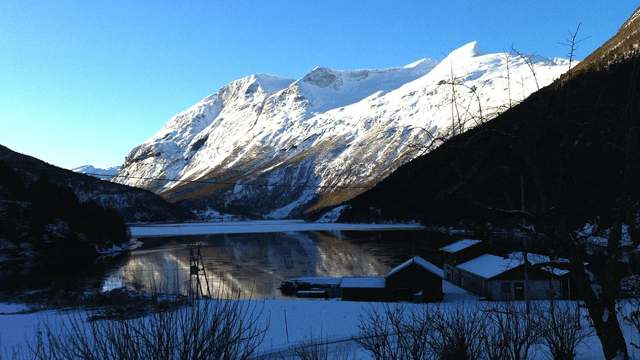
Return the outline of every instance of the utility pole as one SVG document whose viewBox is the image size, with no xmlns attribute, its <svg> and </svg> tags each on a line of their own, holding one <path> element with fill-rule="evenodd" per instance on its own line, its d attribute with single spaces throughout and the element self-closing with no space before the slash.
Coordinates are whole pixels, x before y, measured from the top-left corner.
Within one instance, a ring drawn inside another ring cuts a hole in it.
<svg viewBox="0 0 640 360">
<path fill-rule="evenodd" d="M 208 280 L 205 268 L 200 249 L 200 244 L 188 244 L 189 250 L 190 267 L 189 286 L 189 296 L 196 297 L 204 296 L 204 292 L 202 287 L 202 283 L 200 279 L 201 273 L 204 277 L 207 289 L 207 296 L 211 296 Z M 195 275 L 195 290 L 194 287 L 194 277 Z"/>
<path fill-rule="evenodd" d="M 524 278 L 524 293 L 526 308 L 526 312 L 528 316 L 531 313 L 530 302 L 528 291 L 529 286 L 528 271 L 528 234 L 525 233 L 523 242 L 523 246 Z M 522 226 L 525 227 L 526 225 L 526 220 L 524 217 L 525 206 L 524 185 L 524 176 L 520 175 L 521 201 L 521 209 L 523 213 L 522 222 Z"/>
</svg>

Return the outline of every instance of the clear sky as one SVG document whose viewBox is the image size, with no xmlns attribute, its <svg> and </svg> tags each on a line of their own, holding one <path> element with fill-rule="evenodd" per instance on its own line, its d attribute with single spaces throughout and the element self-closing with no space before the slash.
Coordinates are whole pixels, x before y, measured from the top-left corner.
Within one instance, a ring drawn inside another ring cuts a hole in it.
<svg viewBox="0 0 640 360">
<path fill-rule="evenodd" d="M 317 66 L 345 69 L 384 68 L 406 65 L 422 58 L 442 59 L 451 50 L 475 40 L 487 53 L 511 49 L 512 44 L 521 52 L 552 57 L 566 57 L 568 48 L 560 44 L 582 23 L 578 38 L 591 37 L 580 44 L 575 57 L 582 59 L 614 35 L 640 4 L 630 0 L 603 1 L 599 0 L 527 1 L 394 0 L 252 1 L 237 0 L 223 1 L 44 0 L 4 0 L 0 5 L 0 144 L 58 166 L 69 168 L 90 164 L 99 167 L 121 165 L 129 150 L 150 138 L 171 118 L 232 81 L 256 73 L 265 73 L 298 79 Z"/>
</svg>

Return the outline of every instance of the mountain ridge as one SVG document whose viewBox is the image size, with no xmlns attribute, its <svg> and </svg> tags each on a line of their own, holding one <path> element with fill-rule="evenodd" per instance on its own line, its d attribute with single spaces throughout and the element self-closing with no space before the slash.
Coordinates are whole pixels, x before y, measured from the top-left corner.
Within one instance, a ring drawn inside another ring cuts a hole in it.
<svg viewBox="0 0 640 360">
<path fill-rule="evenodd" d="M 398 167 L 435 145 L 433 139 L 449 137 L 488 120 L 557 78 L 569 67 L 565 59 L 521 56 L 512 53 L 485 54 L 475 41 L 456 49 L 440 62 L 424 59 L 405 66 L 386 69 L 342 70 L 317 67 L 300 79 L 280 81 L 280 87 L 264 88 L 257 77 L 253 75 L 233 82 L 172 119 L 154 136 L 131 151 L 113 181 L 149 189 L 172 201 L 182 201 L 194 207 L 212 207 L 221 212 L 235 212 L 273 218 L 296 217 L 315 209 L 340 203 L 371 187 Z"/>
</svg>

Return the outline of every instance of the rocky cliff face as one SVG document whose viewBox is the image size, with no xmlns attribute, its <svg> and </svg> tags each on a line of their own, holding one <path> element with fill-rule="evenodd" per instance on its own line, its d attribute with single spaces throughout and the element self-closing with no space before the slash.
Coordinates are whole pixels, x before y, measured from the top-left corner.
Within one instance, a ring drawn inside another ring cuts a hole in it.
<svg viewBox="0 0 640 360">
<path fill-rule="evenodd" d="M 131 151 L 114 181 L 151 190 L 171 201 L 186 201 L 199 206 L 209 206 L 218 210 L 278 218 L 299 216 L 312 210 L 341 203 L 368 189 L 403 164 L 432 149 L 445 139 L 489 120 L 555 79 L 568 69 L 568 60 L 531 57 L 511 53 L 485 54 L 474 41 L 454 51 L 441 62 L 425 59 L 403 67 L 378 70 L 344 71 L 318 67 L 297 81 L 263 74 L 253 75 L 233 82 L 172 119 L 153 137 Z"/>
</svg>

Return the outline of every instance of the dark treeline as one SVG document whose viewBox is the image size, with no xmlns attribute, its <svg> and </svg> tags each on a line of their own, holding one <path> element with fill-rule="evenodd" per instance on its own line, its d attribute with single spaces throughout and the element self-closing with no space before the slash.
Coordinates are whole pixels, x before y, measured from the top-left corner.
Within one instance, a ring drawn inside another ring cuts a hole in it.
<svg viewBox="0 0 640 360">
<path fill-rule="evenodd" d="M 626 151 L 627 147 L 636 148 L 640 142 L 640 137 L 635 128 L 640 125 L 640 92 L 637 88 L 640 66 L 637 58 L 621 64 L 612 65 L 609 69 L 591 73 L 583 73 L 561 86 L 550 85 L 492 121 L 451 139 L 430 153 L 403 166 L 374 188 L 349 202 L 350 207 L 340 220 L 355 221 L 389 220 L 406 221 L 416 220 L 428 225 L 461 226 L 513 226 L 521 223 L 523 216 L 538 221 L 547 217 L 562 216 L 567 228 L 575 229 L 597 219 L 604 225 L 611 224 L 615 215 L 612 211 L 621 197 L 625 176 L 637 177 L 636 163 L 640 154 Z M 628 184 L 630 194 L 640 201 L 638 182 Z M 524 212 L 521 204 L 524 193 Z"/>
<path fill-rule="evenodd" d="M 119 245 L 128 240 L 126 224 L 114 210 L 105 208 L 92 201 L 81 203 L 71 188 L 51 183 L 46 172 L 42 172 L 35 181 L 29 181 L 27 175 L 0 162 L 0 197 L 3 201 L 4 214 L 0 218 L 2 224 L 0 235 L 18 247 L 26 242 L 30 249 L 39 252 L 95 251 L 96 246 L 108 246 L 108 243 Z"/>
</svg>

